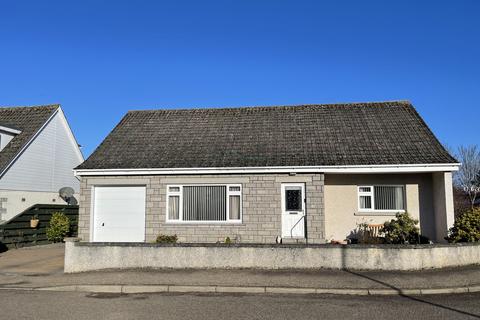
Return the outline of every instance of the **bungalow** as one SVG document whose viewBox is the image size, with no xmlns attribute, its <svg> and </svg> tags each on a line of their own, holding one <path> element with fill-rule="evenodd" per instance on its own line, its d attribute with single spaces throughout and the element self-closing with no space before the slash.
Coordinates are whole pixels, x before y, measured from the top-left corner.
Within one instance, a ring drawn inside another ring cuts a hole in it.
<svg viewBox="0 0 480 320">
<path fill-rule="evenodd" d="M 262 107 L 130 111 L 86 161 L 75 169 L 75 173 L 81 180 L 79 235 L 85 242 L 151 242 L 159 235 L 177 235 L 180 242 L 222 242 L 228 237 L 233 241 L 255 243 L 274 243 L 280 236 L 284 242 L 296 241 L 319 243 L 345 239 L 353 235 L 361 222 L 376 224 L 389 220 L 397 213 L 406 211 L 420 222 L 421 233 L 435 241 L 442 241 L 453 221 L 452 172 L 458 169 L 459 164 L 442 146 L 410 103 L 405 101 L 388 102 Z"/>
</svg>

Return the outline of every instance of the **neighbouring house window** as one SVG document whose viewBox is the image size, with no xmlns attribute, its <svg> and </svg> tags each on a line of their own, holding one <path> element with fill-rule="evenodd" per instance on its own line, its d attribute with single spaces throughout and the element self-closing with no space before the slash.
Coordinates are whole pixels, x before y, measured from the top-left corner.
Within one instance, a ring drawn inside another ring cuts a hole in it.
<svg viewBox="0 0 480 320">
<path fill-rule="evenodd" d="M 358 190 L 359 211 L 394 211 L 396 212 L 405 210 L 404 186 L 378 185 L 376 186 L 359 186 Z"/>
<path fill-rule="evenodd" d="M 182 222 L 241 222 L 241 185 L 176 185 L 174 186 L 167 186 L 167 221 Z"/>
</svg>

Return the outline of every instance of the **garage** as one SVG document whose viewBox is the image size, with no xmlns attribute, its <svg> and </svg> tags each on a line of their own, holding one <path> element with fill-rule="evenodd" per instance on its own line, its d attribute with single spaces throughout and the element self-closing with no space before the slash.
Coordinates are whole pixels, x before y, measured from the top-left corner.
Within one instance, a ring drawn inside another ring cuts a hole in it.
<svg viewBox="0 0 480 320">
<path fill-rule="evenodd" d="M 97 186 L 94 188 L 93 211 L 93 242 L 145 242 L 145 226 L 146 186 Z"/>
</svg>

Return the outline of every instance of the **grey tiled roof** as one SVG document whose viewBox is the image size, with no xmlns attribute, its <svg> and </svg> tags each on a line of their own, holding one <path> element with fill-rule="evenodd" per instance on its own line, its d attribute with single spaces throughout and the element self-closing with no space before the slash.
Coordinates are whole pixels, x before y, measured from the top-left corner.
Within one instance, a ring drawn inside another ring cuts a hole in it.
<svg viewBox="0 0 480 320">
<path fill-rule="evenodd" d="M 455 163 L 455 159 L 444 149 L 409 102 L 398 101 L 392 102 L 260 107 L 130 111 L 94 152 L 78 169 L 132 168 L 178 168 L 233 167 L 296 166 L 344 165 Z"/>
<path fill-rule="evenodd" d="M 0 173 L 4 170 L 15 157 L 31 139 L 35 134 L 51 116 L 55 110 L 59 108 L 59 105 L 48 105 L 44 106 L 24 107 L 0 107 L 0 125 L 21 131 L 21 133 L 15 136 L 4 149 L 0 151 Z"/>
</svg>

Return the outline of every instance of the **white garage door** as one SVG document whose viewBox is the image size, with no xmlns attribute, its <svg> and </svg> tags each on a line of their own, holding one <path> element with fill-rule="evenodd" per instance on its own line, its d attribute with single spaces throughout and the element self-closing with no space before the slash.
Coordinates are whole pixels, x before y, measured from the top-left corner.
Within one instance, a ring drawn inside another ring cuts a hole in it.
<svg viewBox="0 0 480 320">
<path fill-rule="evenodd" d="M 143 186 L 103 186 L 94 188 L 94 204 L 93 221 L 94 225 L 93 238 L 93 242 L 143 242 L 145 239 L 145 202 L 146 188 Z"/>
</svg>

